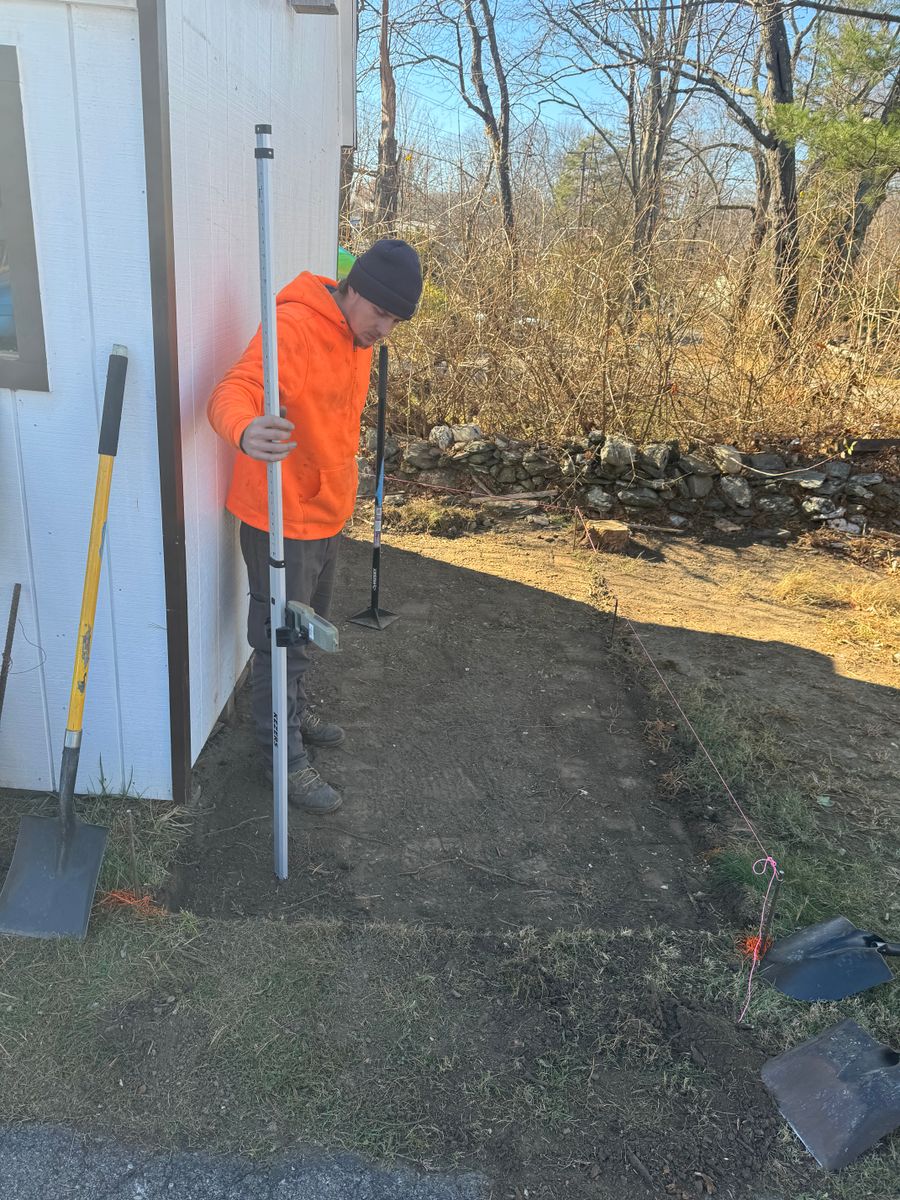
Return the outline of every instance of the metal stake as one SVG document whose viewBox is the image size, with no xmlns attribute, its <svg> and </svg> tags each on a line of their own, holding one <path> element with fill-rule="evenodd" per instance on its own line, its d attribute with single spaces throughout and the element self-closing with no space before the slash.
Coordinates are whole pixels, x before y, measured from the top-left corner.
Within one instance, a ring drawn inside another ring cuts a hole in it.
<svg viewBox="0 0 900 1200">
<path fill-rule="evenodd" d="M 286 625 L 286 592 L 283 531 L 282 477 L 280 460 L 267 463 L 269 531 L 269 566 L 272 687 L 272 733 L 274 800 L 273 826 L 274 838 L 274 873 L 280 881 L 288 877 L 287 743 L 287 647 L 278 645 L 277 631 Z M 272 235 L 269 190 L 269 170 L 274 154 L 271 144 L 271 124 L 259 124 L 255 126 L 259 232 L 261 315 L 264 387 L 264 408 L 266 415 L 280 417 L 275 299 L 271 278 Z"/>
</svg>

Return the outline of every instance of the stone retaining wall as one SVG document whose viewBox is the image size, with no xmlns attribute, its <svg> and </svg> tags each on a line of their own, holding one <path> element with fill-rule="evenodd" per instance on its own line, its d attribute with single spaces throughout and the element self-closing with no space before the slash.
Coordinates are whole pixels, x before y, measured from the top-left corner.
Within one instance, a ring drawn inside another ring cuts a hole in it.
<svg viewBox="0 0 900 1200">
<path fill-rule="evenodd" d="M 900 481 L 850 460 L 837 459 L 805 465 L 796 453 L 742 452 L 734 446 L 684 447 L 674 440 L 640 446 L 623 437 L 592 430 L 586 437 L 553 447 L 494 436 L 487 438 L 475 424 L 434 427 L 428 441 L 400 442 L 388 434 L 385 447 L 386 473 L 411 481 L 449 490 L 476 491 L 474 476 L 479 478 L 494 492 L 503 495 L 558 489 L 567 501 L 604 516 L 662 521 L 679 528 L 702 516 L 765 528 L 822 524 L 849 534 L 862 534 L 870 525 L 900 529 Z M 361 477 L 364 486 L 374 458 L 375 430 L 365 430 Z"/>
</svg>

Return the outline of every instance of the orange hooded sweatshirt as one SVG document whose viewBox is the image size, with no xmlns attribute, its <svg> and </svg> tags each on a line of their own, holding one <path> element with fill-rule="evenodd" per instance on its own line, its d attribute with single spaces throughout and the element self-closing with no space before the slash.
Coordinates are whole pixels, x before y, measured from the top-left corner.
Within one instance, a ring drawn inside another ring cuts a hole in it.
<svg viewBox="0 0 900 1200">
<path fill-rule="evenodd" d="M 289 438 L 298 446 L 282 461 L 284 537 L 303 540 L 327 538 L 339 532 L 353 511 L 357 490 L 356 453 L 359 441 L 360 422 L 369 384 L 372 350 L 355 347 L 352 333 L 328 288 L 336 286 L 331 280 L 304 272 L 287 285 L 276 297 L 276 310 L 280 403 L 295 428 Z M 210 422 L 217 433 L 236 448 L 247 425 L 264 411 L 264 396 L 261 333 L 259 329 L 246 350 L 213 391 L 207 409 Z M 225 507 L 244 523 L 268 531 L 267 464 L 238 453 Z"/>
</svg>

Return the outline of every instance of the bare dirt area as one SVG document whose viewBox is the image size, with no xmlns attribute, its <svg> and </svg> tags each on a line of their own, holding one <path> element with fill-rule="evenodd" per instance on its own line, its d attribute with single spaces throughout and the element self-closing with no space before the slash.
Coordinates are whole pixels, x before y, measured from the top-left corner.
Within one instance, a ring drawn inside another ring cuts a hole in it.
<svg viewBox="0 0 900 1200">
<path fill-rule="evenodd" d="M 712 685 L 732 709 L 750 711 L 780 748 L 788 765 L 807 772 L 825 808 L 817 816 L 848 820 L 849 849 L 861 827 L 880 834 L 897 847 L 898 779 L 900 775 L 900 662 L 896 621 L 882 629 L 866 607 L 867 591 L 876 588 L 888 596 L 900 591 L 900 577 L 815 548 L 712 541 L 645 535 L 645 544 L 628 557 L 604 555 L 600 565 L 609 601 L 618 598 L 620 616 L 630 622 L 676 696 Z M 813 593 L 863 597 L 857 612 L 804 602 L 804 582 Z M 777 598 L 783 591 L 800 593 L 788 602 Z M 639 647 L 635 660 L 647 662 Z"/>
<path fill-rule="evenodd" d="M 178 901 L 195 912 L 213 915 L 322 916 L 427 922 L 479 931 L 530 925 L 545 929 L 662 923 L 688 929 L 697 922 L 696 906 L 688 894 L 702 889 L 684 827 L 676 814 L 656 803 L 650 751 L 640 735 L 646 715 L 642 691 L 607 653 L 605 623 L 589 600 L 590 578 L 561 542 L 519 537 L 440 539 L 424 536 L 393 539 L 383 558 L 382 604 L 401 617 L 381 633 L 340 621 L 342 650 L 338 659 L 319 658 L 312 689 L 324 712 L 347 728 L 346 746 L 317 756 L 317 769 L 345 795 L 345 807 L 331 819 L 291 816 L 291 877 L 277 887 L 271 876 L 271 792 L 254 749 L 244 704 L 236 725 L 220 731 L 201 762 L 196 856 L 178 874 Z M 366 542 L 350 539 L 346 546 L 337 593 L 345 614 L 364 601 L 370 551 Z"/>
</svg>

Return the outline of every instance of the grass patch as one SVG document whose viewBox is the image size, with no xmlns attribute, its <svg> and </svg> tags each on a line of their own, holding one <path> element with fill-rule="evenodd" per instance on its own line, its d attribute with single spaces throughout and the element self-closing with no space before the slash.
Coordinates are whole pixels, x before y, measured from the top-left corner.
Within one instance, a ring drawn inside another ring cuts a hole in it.
<svg viewBox="0 0 900 1200">
<path fill-rule="evenodd" d="M 804 765 L 798 764 L 767 714 L 754 711 L 746 696 L 734 703 L 717 685 L 682 690 L 679 700 L 719 769 L 787 876 L 779 901 L 781 930 L 842 913 L 862 925 L 881 927 L 900 918 L 900 904 L 895 891 L 900 872 L 900 853 L 887 816 L 877 819 L 848 807 L 833 808 L 830 796 L 820 794 Z M 752 866 L 761 853 L 742 823 L 732 814 L 719 779 L 689 732 L 680 724 L 678 775 L 681 789 L 718 811 L 727 809 L 725 843 L 708 857 L 714 877 L 721 883 L 750 889 L 754 895 L 766 887 L 764 878 L 753 874 Z"/>
<path fill-rule="evenodd" d="M 98 892 L 121 890 L 155 891 L 166 882 L 175 852 L 185 834 L 188 823 L 186 811 L 169 802 L 149 801 L 134 797 L 124 797 L 105 794 L 76 798 L 79 820 L 109 828 L 109 835 L 98 884 Z M 58 813 L 58 800 L 53 796 L 28 797 L 8 794 L 0 809 L 0 840 L 11 852 L 22 816 L 29 813 L 54 819 Z"/>
<path fill-rule="evenodd" d="M 411 533 L 425 533 L 434 536 L 454 537 L 476 529 L 479 515 L 472 507 L 461 506 L 450 501 L 417 497 L 413 497 L 400 507 L 385 510 L 385 525 L 394 530 Z"/>
<path fill-rule="evenodd" d="M 753 1034 L 733 1025 L 743 986 L 730 936 L 665 930 L 544 934 L 528 928 L 497 938 L 472 933 L 382 925 L 196 920 L 185 913 L 146 921 L 124 912 L 96 915 L 86 943 L 5 942 L 0 1037 L 4 1062 L 0 1093 L 6 1119 L 69 1121 L 83 1128 L 112 1129 L 125 1140 L 263 1154 L 312 1143 L 435 1165 L 489 1164 L 500 1178 L 561 1179 L 574 1162 L 621 1172 L 622 1145 L 632 1148 L 652 1178 L 689 1188 L 697 1171 L 706 1172 L 726 1191 L 729 1177 L 778 1185 L 790 1196 L 888 1197 L 899 1161 L 888 1146 L 843 1174 L 833 1190 L 816 1190 L 824 1177 L 771 1116 L 755 1069 L 763 1056 L 834 1020 L 837 1006 L 798 1006 L 763 988 L 756 993 Z M 879 1023 L 859 1001 L 841 1007 L 887 1037 L 892 1017 L 885 1009 Z M 720 1115 L 736 1108 L 757 1123 L 749 1143 Z"/>
</svg>

